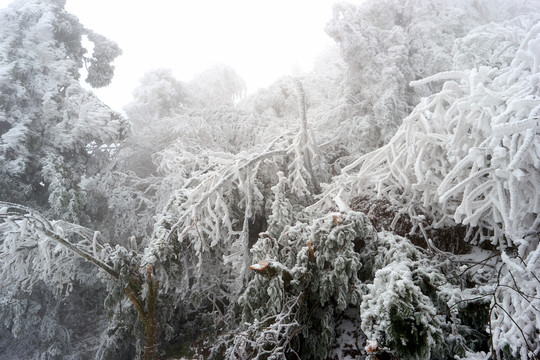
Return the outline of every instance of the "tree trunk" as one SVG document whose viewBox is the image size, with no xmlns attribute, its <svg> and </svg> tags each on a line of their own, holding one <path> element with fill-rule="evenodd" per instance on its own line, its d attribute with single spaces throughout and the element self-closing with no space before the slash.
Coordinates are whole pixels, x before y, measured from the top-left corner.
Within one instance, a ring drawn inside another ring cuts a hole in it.
<svg viewBox="0 0 540 360">
<path fill-rule="evenodd" d="M 125 292 L 133 303 L 137 310 L 144 329 L 146 341 L 144 359 L 147 360 L 155 360 L 159 359 L 159 344 L 160 329 L 156 317 L 155 311 L 158 288 L 158 281 L 155 281 L 152 276 L 152 268 L 150 265 L 147 269 L 147 276 L 148 292 L 147 299 L 142 299 L 140 296 L 140 291 L 137 290 L 137 286 L 130 284 L 125 288 Z"/>
</svg>

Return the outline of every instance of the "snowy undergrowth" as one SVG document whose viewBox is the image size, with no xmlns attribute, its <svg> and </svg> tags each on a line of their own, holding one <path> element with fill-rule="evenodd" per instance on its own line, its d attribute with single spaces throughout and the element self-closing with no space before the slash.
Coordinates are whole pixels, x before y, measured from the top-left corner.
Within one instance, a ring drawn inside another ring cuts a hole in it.
<svg viewBox="0 0 540 360">
<path fill-rule="evenodd" d="M 323 358 L 332 354 L 361 356 L 390 354 L 406 359 L 446 358 L 486 348 L 487 335 L 486 331 L 489 303 L 486 299 L 493 287 L 475 288 L 482 281 L 476 279 L 465 285 L 462 281 L 460 263 L 467 260 L 444 253 L 434 255 L 412 245 L 409 240 L 383 231 L 377 235 L 365 215 L 355 212 L 329 214 L 319 219 L 285 227 L 279 237 L 273 238 L 264 233 L 252 249 L 254 265 L 250 267 L 256 274 L 238 300 L 243 309 L 241 325 L 233 335 L 225 335 L 219 341 L 215 351 L 225 351 L 227 358 L 268 358 L 284 359 L 296 354 L 302 358 Z M 472 318 L 471 310 L 476 308 L 483 317 Z M 362 348 L 368 339 L 370 345 L 367 351 Z"/>
</svg>

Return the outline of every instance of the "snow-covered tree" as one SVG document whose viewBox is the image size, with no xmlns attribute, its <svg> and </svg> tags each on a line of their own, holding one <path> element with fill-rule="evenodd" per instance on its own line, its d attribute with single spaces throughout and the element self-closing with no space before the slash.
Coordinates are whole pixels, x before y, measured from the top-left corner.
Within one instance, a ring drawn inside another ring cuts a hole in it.
<svg viewBox="0 0 540 360">
<path fill-rule="evenodd" d="M 227 352 L 227 358 L 244 358 L 250 356 L 255 359 L 271 358 L 284 359 L 294 355 L 301 358 L 325 359 L 335 336 L 335 317 L 350 306 L 359 305 L 362 293 L 357 273 L 361 267 L 360 256 L 356 250 L 377 237 L 376 233 L 365 216 L 360 213 L 351 212 L 343 214 L 335 213 L 307 222 L 299 222 L 283 231 L 277 240 L 264 234 L 252 248 L 254 266 L 250 268 L 258 274 L 252 279 L 239 299 L 239 303 L 243 308 L 242 331 L 235 336 Z"/>
<path fill-rule="evenodd" d="M 257 143 L 261 118 L 225 105 L 232 104 L 228 91 L 234 92 L 233 86 L 242 87 L 243 82 L 231 68 L 222 66 L 208 70 L 187 84 L 177 80 L 169 69 L 157 69 L 146 73 L 133 93 L 134 100 L 124 108 L 130 124 L 130 130 L 125 142 L 119 147 L 114 162 L 97 177 L 86 182 L 87 188 L 91 189 L 92 203 L 103 231 L 122 242 L 135 235 L 140 243 L 149 241 L 154 217 L 166 204 L 172 193 L 191 177 L 211 166 L 212 159 L 228 153 L 228 157 Z M 209 103 L 200 103 L 200 97 Z M 220 90 L 218 85 L 223 83 L 224 88 Z"/>
<path fill-rule="evenodd" d="M 125 107 L 125 111 L 133 127 L 132 132 L 144 131 L 147 127 L 153 129 L 152 123 L 162 118 L 169 117 L 187 107 L 188 103 L 188 94 L 187 85 L 176 79 L 173 75 L 171 69 L 156 69 L 145 74 L 141 79 L 140 84 L 133 92 L 133 101 Z"/>
<path fill-rule="evenodd" d="M 533 3 L 504 1 L 483 1 L 417 0 L 405 2 L 400 0 L 366 1 L 358 5 L 343 3 L 334 5 L 334 14 L 325 31 L 338 42 L 347 67 L 344 94 L 347 112 L 340 125 L 342 139 L 354 153 L 365 153 L 386 144 L 397 130 L 401 123 L 423 96 L 439 89 L 436 84 L 430 84 L 434 90 L 410 88 L 409 82 L 452 69 L 454 41 L 458 41 L 476 27 L 493 21 L 502 22 L 534 10 Z M 481 47 L 465 47 L 470 60 L 483 56 L 481 48 L 487 46 L 489 42 L 484 42 Z"/>
<path fill-rule="evenodd" d="M 134 339 L 137 357 L 144 353 L 144 359 L 155 359 L 159 356 L 160 332 L 156 310 L 158 299 L 158 283 L 153 277 L 152 266 L 142 266 L 142 258 L 135 242 L 130 250 L 118 245 L 112 246 L 100 233 L 76 224 L 63 221 L 50 221 L 34 210 L 24 206 L 0 201 L 0 255 L 4 261 L 0 269 L 0 279 L 3 291 L 0 312 L 3 322 L 15 336 L 35 336 L 36 330 L 25 326 L 36 321 L 35 317 L 40 315 L 46 318 L 45 326 L 53 333 L 49 336 L 38 330 L 40 338 L 37 342 L 38 351 L 42 351 L 46 358 L 59 358 L 70 353 L 68 349 L 70 334 L 75 329 L 63 328 L 57 313 L 61 303 L 74 304 L 70 294 L 75 291 L 75 296 L 81 293 L 80 288 L 90 291 L 103 291 L 102 295 L 95 295 L 110 313 L 112 326 L 108 329 L 97 354 L 99 358 L 105 358 L 109 350 L 123 347 L 126 337 Z M 19 294 L 32 294 L 32 292 L 47 296 L 51 291 L 53 298 L 46 298 L 53 303 L 52 312 L 49 306 L 32 297 L 27 300 Z M 99 324 L 99 329 L 104 330 L 103 311 L 102 304 L 94 304 L 95 323 Z M 77 312 L 76 317 L 80 322 L 84 308 L 72 310 Z M 64 332 L 62 339 L 55 339 L 55 334 L 60 330 Z M 124 333 L 122 337 L 116 334 L 118 328 Z M 23 312 L 28 309 L 32 310 L 27 315 Z M 118 340 L 111 343 L 110 338 Z"/>
<path fill-rule="evenodd" d="M 86 82 L 95 88 L 105 86 L 111 82 L 114 67 L 111 63 L 121 52 L 116 44 L 84 27 L 75 16 L 64 10 L 64 1 L 16 1 L 0 12 L 0 201 L 13 201 L 28 205 L 48 216 L 77 223 L 88 223 L 92 218 L 85 185 L 86 180 L 92 178 L 109 162 L 126 130 L 126 121 L 81 85 L 79 71 L 86 65 L 88 75 Z M 24 216 L 14 219 L 15 228 L 10 228 L 3 213 L 2 218 L 0 244 L 2 254 L 1 269 L 1 311 L 2 323 L 8 330 L 2 329 L 2 338 L 11 343 L 12 347 L 1 353 L 20 358 L 59 358 L 79 354 L 93 354 L 98 346 L 99 333 L 104 324 L 103 302 L 105 290 L 88 264 L 66 255 L 66 249 L 52 244 L 43 233 L 35 234 L 30 223 L 35 220 L 45 226 L 44 218 L 31 219 Z M 83 46 L 84 38 L 95 44 L 91 54 Z M 84 232 L 91 240 L 93 232 Z M 72 237 L 71 229 L 65 237 Z M 19 231 L 17 236 L 11 231 Z"/>
<path fill-rule="evenodd" d="M 160 169 L 167 179 L 174 179 L 174 194 L 157 219 L 157 224 L 145 250 L 144 263 L 153 265 L 163 289 L 164 297 L 182 304 L 183 314 L 182 326 L 172 325 L 174 331 L 192 335 L 200 331 L 200 323 L 213 319 L 208 328 L 215 331 L 224 326 L 222 321 L 234 322 L 235 300 L 243 290 L 249 279 L 250 249 L 257 239 L 259 232 L 266 230 L 272 202 L 271 187 L 283 181 L 296 185 L 290 189 L 275 190 L 285 192 L 297 210 L 312 202 L 317 190 L 314 184 L 326 178 L 313 134 L 308 131 L 307 118 L 297 119 L 297 130 L 291 133 L 288 129 L 273 124 L 265 129 L 262 124 L 265 117 L 249 116 L 235 109 L 217 109 L 204 111 L 193 111 L 174 117 L 179 129 L 186 129 L 172 146 L 159 153 Z M 311 171 L 306 164 L 308 156 L 311 162 Z M 170 271 L 179 266 L 182 272 Z M 298 92 L 297 102 L 303 94 Z M 301 217 L 301 211 L 294 216 Z M 192 160 L 198 155 L 197 161 Z"/>
<path fill-rule="evenodd" d="M 465 238 L 498 246 L 503 264 L 497 264 L 500 270 L 497 282 L 487 285 L 492 303 L 490 314 L 490 332 L 493 352 L 512 354 L 523 359 L 534 357 L 537 346 L 534 333 L 538 323 L 529 310 L 538 292 L 529 272 L 536 266 L 535 255 L 538 245 L 539 217 L 538 213 L 539 155 L 537 138 L 538 94 L 536 85 L 538 74 L 538 9 L 534 13 L 520 16 L 499 26 L 494 24 L 481 26 L 455 45 L 456 69 L 465 66 L 464 59 L 474 59 L 461 55 L 459 51 L 474 52 L 471 48 L 463 46 L 464 42 L 481 41 L 484 46 L 479 48 L 478 64 L 467 70 L 443 72 L 410 84 L 415 87 L 434 82 L 440 82 L 441 91 L 423 99 L 403 122 L 394 137 L 384 146 L 359 158 L 344 169 L 343 174 L 322 197 L 321 204 L 330 201 L 344 207 L 353 199 L 366 197 L 374 202 L 382 200 L 386 203 L 389 229 L 395 229 L 404 221 L 411 221 L 411 232 L 421 234 L 429 246 L 431 230 L 463 224 L 469 228 Z M 505 55 L 490 62 L 491 53 L 505 54 L 508 49 L 515 49 L 511 60 Z"/>
<path fill-rule="evenodd" d="M 239 104 L 240 108 L 251 111 L 258 114 L 270 116 L 278 118 L 293 118 L 298 116 L 298 110 L 296 93 L 294 84 L 289 77 L 284 77 L 277 80 L 272 84 L 266 88 L 259 89 L 254 94 L 243 99 Z"/>
<path fill-rule="evenodd" d="M 195 76 L 190 83 L 191 100 L 195 106 L 200 108 L 222 106 L 229 106 L 242 99 L 246 91 L 246 86 L 245 82 L 234 69 L 229 66 L 221 64 L 217 64 L 210 68 Z"/>
<path fill-rule="evenodd" d="M 388 348 L 397 355 L 406 359 L 429 359 L 432 349 L 436 348 L 442 341 L 442 334 L 436 308 L 425 289 L 427 284 L 433 287 L 438 286 L 444 277 L 434 269 L 425 268 L 421 266 L 422 257 L 417 249 L 410 245 L 407 240 L 387 234 L 382 234 L 378 251 L 372 254 L 376 257 L 374 263 L 374 276 L 373 283 L 368 285 L 369 292 L 363 297 L 360 309 L 362 321 L 362 329 L 366 334 L 372 346 L 376 344 Z"/>
<path fill-rule="evenodd" d="M 29 206 L 3 202 L 0 208 L 0 317 L 13 336 L 29 335 L 27 358 L 42 350 L 48 357 L 71 355 L 69 336 L 88 347 L 88 357 L 116 358 L 120 355 L 153 358 L 183 342 L 201 342 L 213 356 L 234 359 L 326 359 L 340 336 L 342 317 L 352 316 L 356 333 L 355 354 L 359 358 L 442 359 L 516 358 L 538 359 L 539 186 L 538 97 L 540 10 L 536 2 L 420 0 L 367 1 L 360 5 L 338 4 L 326 31 L 338 42 L 341 52 L 329 52 L 311 72 L 298 79 L 285 78 L 241 101 L 246 85 L 230 67 L 218 66 L 185 83 L 175 79 L 168 69 L 146 73 L 126 110 L 132 128 L 125 143 L 111 147 L 125 130 L 124 123 L 78 84 L 78 68 L 87 63 L 89 83 L 101 87 L 109 81 L 118 49 L 112 42 L 83 28 L 57 1 L 18 1 L 0 15 L 0 88 L 0 135 L 1 195 Z M 100 320 L 92 331 L 69 329 L 86 311 Z M 87 58 L 81 44 L 83 35 L 95 44 L 93 54 Z M 89 292 L 101 294 L 93 305 L 74 299 Z M 100 232 L 75 224 L 91 217 Z"/>
<path fill-rule="evenodd" d="M 65 11 L 60 1 L 31 1 L 16 1 L 0 13 L 0 198 L 37 207 L 56 217 L 72 221 L 84 221 L 85 192 L 81 184 L 81 178 L 93 176 L 110 157 L 112 151 L 109 146 L 118 142 L 125 133 L 126 124 L 120 115 L 112 111 L 89 91 L 83 89 L 79 81 L 79 70 L 88 63 L 88 84 L 97 87 L 107 85 L 111 80 L 114 68 L 110 64 L 120 53 L 118 45 L 82 26 L 76 17 Z M 95 43 L 94 52 L 88 56 L 82 44 L 83 36 Z"/>
<path fill-rule="evenodd" d="M 478 226 L 491 230 L 493 235 L 485 237 L 479 232 L 480 241 L 488 240 L 503 247 L 521 244 L 519 239 L 538 228 L 536 197 L 529 195 L 537 193 L 538 175 L 535 134 L 537 115 L 534 82 L 536 77 L 534 45 L 538 29 L 531 17 L 525 17 L 520 23 L 530 29 L 510 66 L 501 69 L 484 66 L 466 71 L 445 72 L 411 84 L 415 86 L 432 81 L 444 81 L 442 91 L 424 99 L 406 119 L 390 142 L 379 149 L 360 158 L 344 169 L 343 182 L 336 182 L 335 188 L 325 197 L 330 199 L 332 193 L 345 199 L 367 194 L 386 200 L 397 212 L 396 221 L 404 214 L 419 226 L 441 227 L 461 223 L 471 226 L 470 230 Z M 359 169 L 353 178 L 347 174 Z M 519 207 L 521 216 L 515 213 Z"/>
</svg>

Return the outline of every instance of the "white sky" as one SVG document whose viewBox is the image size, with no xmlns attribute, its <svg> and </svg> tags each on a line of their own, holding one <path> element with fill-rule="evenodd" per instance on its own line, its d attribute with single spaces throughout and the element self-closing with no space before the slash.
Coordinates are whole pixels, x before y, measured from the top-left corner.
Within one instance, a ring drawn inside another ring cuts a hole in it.
<svg viewBox="0 0 540 360">
<path fill-rule="evenodd" d="M 94 91 L 109 105 L 118 111 L 132 100 L 131 93 L 144 73 L 151 69 L 161 67 L 172 68 L 175 76 L 182 81 L 189 81 L 193 76 L 214 64 L 224 63 L 235 69 L 246 82 L 249 93 L 268 85 L 281 76 L 290 74 L 296 71 L 309 71 L 316 56 L 334 42 L 324 31 L 325 26 L 332 16 L 332 4 L 338 0 L 120 0 L 67 0 L 66 9 L 77 16 L 83 25 L 117 42 L 123 50 L 123 55 L 115 60 L 116 70 L 113 83 L 107 88 Z M 0 8 L 6 7 L 10 0 L 0 0 Z"/>
</svg>

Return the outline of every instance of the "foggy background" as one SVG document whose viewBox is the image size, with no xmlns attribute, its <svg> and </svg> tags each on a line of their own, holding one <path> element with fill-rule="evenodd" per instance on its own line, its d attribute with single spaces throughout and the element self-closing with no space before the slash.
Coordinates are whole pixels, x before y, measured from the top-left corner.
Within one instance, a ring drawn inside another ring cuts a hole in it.
<svg viewBox="0 0 540 360">
<path fill-rule="evenodd" d="M 246 81 L 248 94 L 270 84 L 281 76 L 309 71 L 316 56 L 327 47 L 333 46 L 334 42 L 323 30 L 331 17 L 333 0 L 310 1 L 306 0 L 291 1 L 283 0 L 264 1 L 240 0 L 169 1 L 163 0 L 147 1 L 67 0 L 66 10 L 76 15 L 84 26 L 118 43 L 124 54 L 115 60 L 116 69 L 112 84 L 106 88 L 93 90 L 107 104 L 119 112 L 132 98 L 131 94 L 145 72 L 157 68 L 171 68 L 175 77 L 183 81 L 190 81 L 193 76 L 215 64 L 228 64 Z M 0 0 L 0 8 L 6 8 L 11 1 Z M 358 3 L 362 0 L 357 0 L 350 3 Z"/>
</svg>

